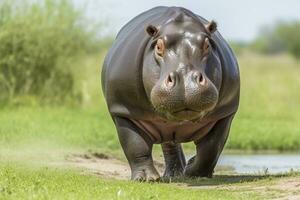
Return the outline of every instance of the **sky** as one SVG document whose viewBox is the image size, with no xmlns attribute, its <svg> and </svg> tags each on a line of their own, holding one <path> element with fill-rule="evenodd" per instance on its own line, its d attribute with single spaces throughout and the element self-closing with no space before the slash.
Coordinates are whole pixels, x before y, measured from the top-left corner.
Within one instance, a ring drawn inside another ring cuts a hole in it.
<svg viewBox="0 0 300 200">
<path fill-rule="evenodd" d="M 137 15 L 144 11 L 156 6 L 182 6 L 196 13 L 209 20 L 215 20 L 218 24 L 218 29 L 223 36 L 224 37 L 229 40 L 242 41 L 250 41 L 254 39 L 264 27 L 271 25 L 279 21 L 283 21 L 300 20 L 300 0 L 277 0 L 279 1 L 271 0 L 217 0 L 153 0 L 127 0 L 123 1 L 119 0 L 74 0 L 75 4 L 80 7 L 84 6 L 86 10 L 86 14 L 90 20 L 101 21 L 106 24 L 104 33 L 111 33 L 116 34 L 120 28 Z"/>
</svg>

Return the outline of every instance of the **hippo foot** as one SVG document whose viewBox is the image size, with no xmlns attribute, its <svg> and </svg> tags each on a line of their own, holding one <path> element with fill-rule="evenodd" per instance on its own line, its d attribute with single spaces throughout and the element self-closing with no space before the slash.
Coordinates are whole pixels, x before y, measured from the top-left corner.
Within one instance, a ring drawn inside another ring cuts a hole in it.
<svg viewBox="0 0 300 200">
<path fill-rule="evenodd" d="M 183 169 L 182 171 L 174 170 L 166 170 L 163 175 L 163 178 L 167 178 L 168 179 L 176 177 L 180 177 L 183 176 Z"/>
<path fill-rule="evenodd" d="M 163 173 L 163 178 L 169 179 L 171 178 L 184 176 L 183 175 L 184 168 L 180 167 L 174 166 L 174 168 L 166 168 L 164 174 Z"/>
<path fill-rule="evenodd" d="M 160 176 L 156 169 L 155 170 L 154 166 L 144 166 L 136 169 L 132 170 L 132 173 L 131 180 L 143 182 L 143 181 L 150 182 L 156 181 L 160 179 Z"/>
<path fill-rule="evenodd" d="M 184 170 L 184 175 L 188 177 L 201 177 L 212 178 L 213 172 L 213 170 L 208 170 L 207 168 L 203 168 L 196 160 L 196 156 L 193 156 L 188 162 Z"/>
</svg>

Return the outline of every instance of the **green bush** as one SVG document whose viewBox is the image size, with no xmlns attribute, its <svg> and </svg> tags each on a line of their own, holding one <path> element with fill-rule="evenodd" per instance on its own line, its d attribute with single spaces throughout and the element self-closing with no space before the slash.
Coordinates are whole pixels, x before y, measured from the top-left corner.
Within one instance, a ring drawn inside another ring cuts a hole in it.
<svg viewBox="0 0 300 200">
<path fill-rule="evenodd" d="M 287 51 L 286 45 L 283 41 L 277 30 L 278 26 L 278 24 L 274 25 L 276 26 L 270 27 L 266 26 L 260 31 L 259 35 L 250 46 L 252 49 L 260 53 L 269 54 L 274 54 L 281 53 Z"/>
<path fill-rule="evenodd" d="M 51 0 L 33 1 L 27 0 L 23 1 L 13 0 L 7 1 L 0 1 L 0 102 L 10 102 L 21 97 L 36 97 L 43 102 L 51 103 L 56 102 L 63 102 L 67 100 L 80 99 L 79 93 L 74 89 L 74 79 L 72 65 L 72 59 L 82 53 L 90 51 L 95 48 L 96 40 L 96 34 L 87 27 L 82 11 L 75 9 L 71 1 L 65 0 Z"/>
<path fill-rule="evenodd" d="M 251 48 L 256 51 L 260 53 L 271 54 L 286 52 L 288 52 L 297 58 L 300 58 L 300 23 L 299 21 L 295 21 L 293 22 L 280 22 L 271 27 L 264 27 L 264 28 L 259 35 L 251 45 Z"/>
<path fill-rule="evenodd" d="M 279 36 L 281 39 L 282 43 L 284 43 L 285 44 L 287 49 L 291 54 L 297 58 L 300 58 L 300 23 L 299 21 L 295 21 L 295 22 L 286 23 L 282 23 L 277 26 L 276 31 Z"/>
</svg>

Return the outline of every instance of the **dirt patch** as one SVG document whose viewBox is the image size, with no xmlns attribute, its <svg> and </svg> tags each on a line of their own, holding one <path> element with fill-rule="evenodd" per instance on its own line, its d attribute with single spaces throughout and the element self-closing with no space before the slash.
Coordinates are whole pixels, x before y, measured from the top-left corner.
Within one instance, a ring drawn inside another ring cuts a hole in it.
<svg viewBox="0 0 300 200">
<path fill-rule="evenodd" d="M 66 162 L 70 165 L 74 167 L 83 169 L 83 170 L 100 176 L 106 178 L 110 178 L 122 180 L 125 180 L 130 178 L 130 168 L 125 163 L 111 157 L 102 153 L 90 152 L 86 154 L 76 154 L 68 155 L 66 158 Z"/>
<path fill-rule="evenodd" d="M 94 152 L 89 152 L 85 154 L 74 154 L 66 156 L 66 160 L 67 164 L 77 168 L 80 168 L 84 170 L 100 176 L 106 178 L 111 178 L 119 180 L 129 180 L 130 178 L 130 168 L 128 164 L 129 163 L 126 163 L 111 157 L 111 156 L 102 153 Z M 164 168 L 164 164 L 162 162 L 156 161 L 155 160 L 154 164 L 158 171 L 162 174 Z"/>
<path fill-rule="evenodd" d="M 248 192 L 255 192 L 263 195 L 264 196 L 268 197 L 272 196 L 274 200 L 299 200 L 300 198 L 300 177 L 298 176 L 288 176 L 284 177 L 277 177 L 271 180 L 271 181 L 264 184 L 258 182 L 257 185 L 252 183 L 251 185 L 251 183 L 244 185 L 234 185 L 236 184 L 228 185 L 219 185 L 217 188 L 232 190 L 236 190 L 241 189 Z"/>
<path fill-rule="evenodd" d="M 270 187 L 272 188 L 281 191 L 284 195 L 279 198 L 276 199 L 279 200 L 299 200 L 300 198 L 300 177 L 288 177 L 290 178 L 285 178 L 281 180 L 278 180 L 276 184 L 272 186 Z"/>
<path fill-rule="evenodd" d="M 278 182 L 274 187 L 275 189 L 284 190 L 286 191 L 287 190 L 298 192 L 300 193 L 300 177 L 292 177 L 294 178 L 290 178 L 284 179 L 280 181 L 278 181 Z"/>
</svg>

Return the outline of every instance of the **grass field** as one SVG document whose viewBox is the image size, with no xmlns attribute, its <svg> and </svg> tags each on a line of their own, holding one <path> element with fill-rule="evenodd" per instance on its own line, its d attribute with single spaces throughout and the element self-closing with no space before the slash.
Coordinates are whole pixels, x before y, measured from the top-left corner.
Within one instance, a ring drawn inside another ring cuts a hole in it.
<svg viewBox="0 0 300 200">
<path fill-rule="evenodd" d="M 241 99 L 240 108 L 233 124 L 232 130 L 227 148 L 236 149 L 261 150 L 300 150 L 300 140 L 298 139 L 300 135 L 300 108 L 299 104 L 300 100 L 300 94 L 298 90 L 300 83 L 299 75 L 300 71 L 300 62 L 293 59 L 288 56 L 271 56 L 267 57 L 249 54 L 246 54 L 239 57 L 239 61 L 241 74 Z"/>
<path fill-rule="evenodd" d="M 241 99 L 240 108 L 233 123 L 229 140 L 227 144 L 227 149 L 250 150 L 300 150 L 300 128 L 299 124 L 300 120 L 300 94 L 297 90 L 300 85 L 300 80 L 298 76 L 300 73 L 300 63 L 287 56 L 267 57 L 249 54 L 239 56 L 239 60 L 241 72 Z M 78 75 L 77 80 L 77 87 L 81 88 L 84 97 L 82 106 L 61 106 L 49 107 L 45 106 L 41 107 L 34 104 L 30 106 L 21 106 L 25 102 L 20 102 L 20 106 L 5 107 L 0 110 L 0 121 L 1 125 L 0 130 L 1 143 L 9 144 L 12 143 L 26 143 L 27 140 L 45 140 L 72 146 L 77 147 L 83 147 L 98 148 L 109 151 L 119 150 L 119 146 L 114 127 L 109 115 L 102 95 L 99 78 L 102 55 L 96 57 L 94 56 L 77 63 L 75 70 Z"/>
<path fill-rule="evenodd" d="M 169 199 L 172 195 L 172 199 L 182 199 L 186 197 L 190 199 L 271 199 L 287 193 L 297 195 L 299 193 L 270 186 L 281 181 L 282 177 L 263 177 L 259 180 L 240 178 L 232 183 L 231 178 L 207 180 L 192 180 L 188 185 L 196 185 L 198 189 L 189 188 L 186 181 L 180 181 L 176 184 L 156 183 L 137 183 L 100 178 L 93 175 L 77 169 L 61 169 L 48 165 L 49 161 L 63 160 L 64 156 L 76 152 L 83 153 L 89 150 L 106 153 L 120 159 L 124 159 L 113 124 L 109 116 L 102 96 L 99 77 L 102 55 L 80 60 L 73 69 L 77 75 L 76 87 L 81 88 L 83 95 L 83 103 L 79 106 L 38 106 L 32 98 L 17 99 L 13 105 L 0 108 L 0 199 L 129 199 Z M 281 151 L 300 150 L 300 105 L 300 94 L 297 90 L 300 85 L 300 63 L 285 55 L 273 57 L 266 57 L 246 53 L 239 57 L 242 84 L 240 109 L 234 121 L 226 150 L 276 150 Z M 184 146 L 190 153 L 193 149 L 193 144 L 189 144 Z M 262 191 L 255 187 L 270 185 Z M 299 178 L 298 173 L 291 178 Z M 214 187 L 201 187 L 209 185 Z"/>
</svg>

